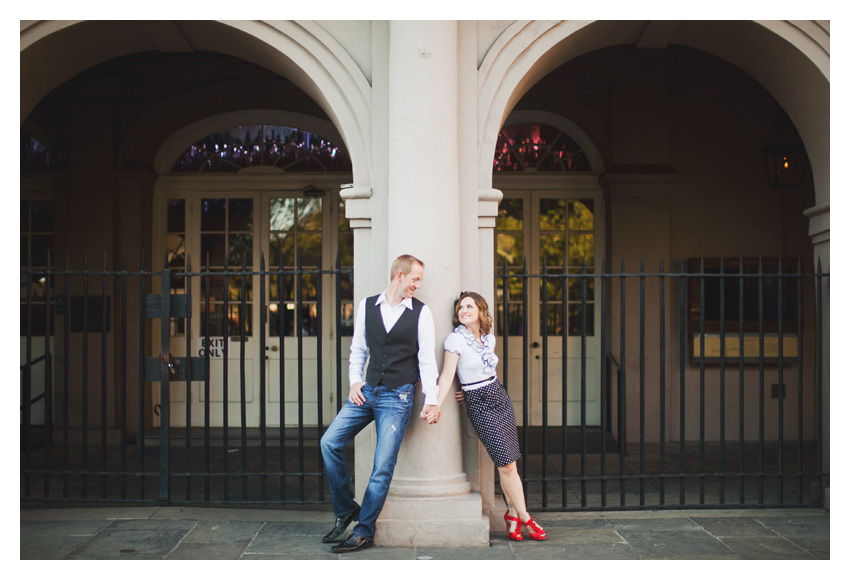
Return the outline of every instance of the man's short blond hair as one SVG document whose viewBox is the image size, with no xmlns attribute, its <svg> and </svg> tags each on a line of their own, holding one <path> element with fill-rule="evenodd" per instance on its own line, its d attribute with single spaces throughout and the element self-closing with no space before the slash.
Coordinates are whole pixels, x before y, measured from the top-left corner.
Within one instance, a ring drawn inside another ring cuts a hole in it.
<svg viewBox="0 0 850 580">
<path fill-rule="evenodd" d="M 391 273 L 390 280 L 393 280 L 397 272 L 401 272 L 405 276 L 409 274 L 414 264 L 417 264 L 423 268 L 425 267 L 424 262 L 413 256 L 408 254 L 403 254 L 395 259 L 391 267 Z"/>
</svg>

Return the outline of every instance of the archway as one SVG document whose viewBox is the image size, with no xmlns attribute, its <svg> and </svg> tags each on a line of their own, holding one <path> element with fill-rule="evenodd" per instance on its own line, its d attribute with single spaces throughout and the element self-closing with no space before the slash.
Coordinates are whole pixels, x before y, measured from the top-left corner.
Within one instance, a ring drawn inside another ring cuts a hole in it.
<svg viewBox="0 0 850 580">
<path fill-rule="evenodd" d="M 371 88 L 356 64 L 329 34 L 311 22 L 278 21 L 271 23 L 259 21 L 222 22 L 208 21 L 155 22 L 69 21 L 48 22 L 36 21 L 28 24 L 21 32 L 21 118 L 25 119 L 40 100 L 54 88 L 87 68 L 119 56 L 152 51 L 182 52 L 200 50 L 232 55 L 260 65 L 293 81 L 317 102 L 337 127 L 351 155 L 355 184 L 368 186 L 370 180 L 371 130 L 370 96 Z"/>
</svg>

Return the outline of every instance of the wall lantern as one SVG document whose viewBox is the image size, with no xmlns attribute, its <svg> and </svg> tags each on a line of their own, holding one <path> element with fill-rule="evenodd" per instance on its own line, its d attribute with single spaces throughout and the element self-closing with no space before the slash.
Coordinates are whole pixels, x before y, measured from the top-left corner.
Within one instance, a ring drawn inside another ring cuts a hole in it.
<svg viewBox="0 0 850 580">
<path fill-rule="evenodd" d="M 785 189 L 801 187 L 808 165 L 808 160 L 805 148 L 793 124 L 783 110 L 777 112 L 776 129 L 773 135 L 762 149 L 769 186 L 776 188 Z"/>
</svg>

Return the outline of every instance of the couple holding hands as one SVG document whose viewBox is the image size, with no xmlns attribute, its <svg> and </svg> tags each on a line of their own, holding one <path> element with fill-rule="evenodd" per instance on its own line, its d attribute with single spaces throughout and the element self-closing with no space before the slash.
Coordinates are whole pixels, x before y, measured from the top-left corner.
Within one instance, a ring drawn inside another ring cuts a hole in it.
<svg viewBox="0 0 850 580">
<path fill-rule="evenodd" d="M 532 540 L 543 540 L 547 534 L 527 513 L 522 484 L 516 465 L 520 452 L 512 402 L 496 375 L 495 337 L 491 334 L 492 320 L 486 301 L 476 292 L 462 292 L 455 306 L 454 331 L 445 339 L 443 368 L 439 378 L 434 355 L 435 337 L 433 317 L 427 306 L 413 297 L 424 276 L 424 262 L 410 255 L 401 255 L 392 263 L 390 285 L 384 293 L 361 300 L 356 316 L 349 363 L 350 392 L 347 401 L 320 441 L 336 520 L 334 529 L 323 538 L 323 542 L 336 544 L 331 550 L 336 553 L 357 551 L 374 546 L 375 524 L 385 502 L 403 437 L 412 412 L 415 383 L 421 381 L 425 402 L 419 417 L 432 425 L 440 420 L 440 407 L 447 396 L 457 373 L 462 390 L 455 393 L 455 399 L 466 404 L 467 416 L 498 469 L 502 490 L 508 506 L 505 517 L 507 537 L 516 541 L 523 540 L 522 527 L 526 527 Z M 376 425 L 377 437 L 373 469 L 361 506 L 355 502 L 344 450 L 359 432 L 373 420 Z M 345 539 L 345 531 L 352 521 L 359 521 L 351 535 Z M 363 382 L 363 370 L 368 358 L 369 362 Z"/>
</svg>

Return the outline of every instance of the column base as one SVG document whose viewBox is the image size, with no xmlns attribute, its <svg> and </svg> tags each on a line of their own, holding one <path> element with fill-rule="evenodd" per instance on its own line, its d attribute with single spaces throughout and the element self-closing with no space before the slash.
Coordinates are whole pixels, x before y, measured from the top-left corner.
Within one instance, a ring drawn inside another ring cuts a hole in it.
<svg viewBox="0 0 850 580">
<path fill-rule="evenodd" d="M 376 524 L 375 544 L 381 546 L 439 547 L 489 547 L 490 522 L 488 517 L 482 513 L 482 503 L 480 493 L 475 492 L 457 496 L 428 498 L 389 496 Z"/>
</svg>

